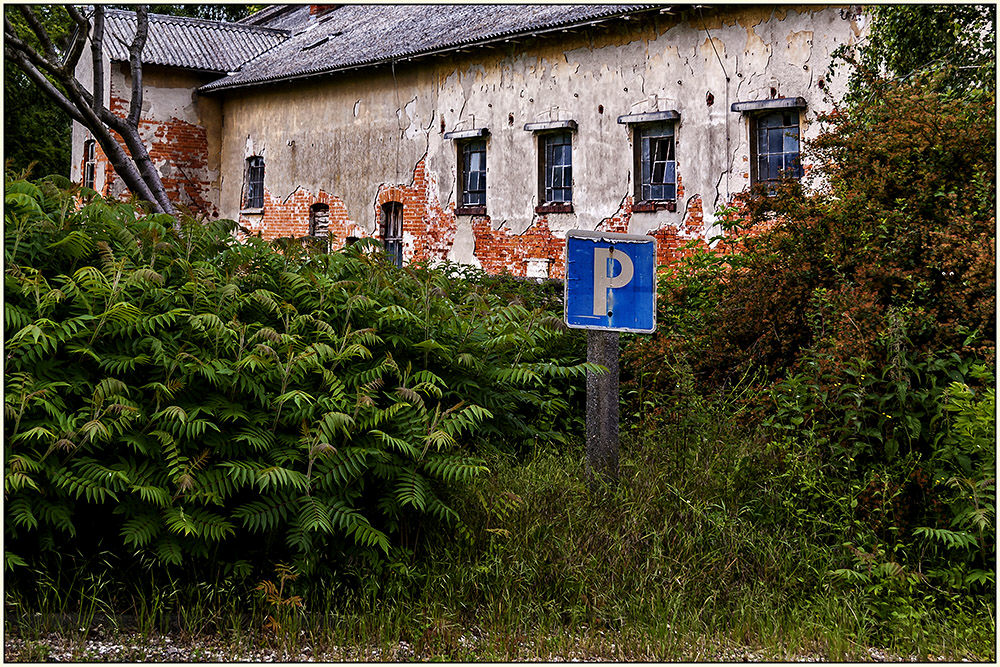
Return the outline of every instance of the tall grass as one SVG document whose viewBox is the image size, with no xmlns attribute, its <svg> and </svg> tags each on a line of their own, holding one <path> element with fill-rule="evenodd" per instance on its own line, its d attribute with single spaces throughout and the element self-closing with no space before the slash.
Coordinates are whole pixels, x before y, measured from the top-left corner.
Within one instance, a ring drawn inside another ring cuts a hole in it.
<svg viewBox="0 0 1000 667">
<path fill-rule="evenodd" d="M 836 547 L 805 531 L 778 506 L 785 464 L 766 443 L 721 413 L 684 428 L 624 429 L 620 484 L 592 492 L 585 483 L 582 443 L 574 442 L 560 450 L 542 444 L 523 461 L 497 452 L 488 463 L 492 476 L 461 486 L 451 499 L 465 521 L 460 531 L 427 533 L 415 545 L 385 560 L 360 556 L 335 574 L 286 581 L 283 598 L 301 594 L 304 608 L 281 608 L 254 591 L 261 577 L 278 583 L 277 573 L 218 576 L 214 582 L 162 581 L 113 594 L 117 601 L 130 600 L 138 623 L 149 632 L 172 630 L 189 635 L 215 633 L 233 643 L 275 646 L 293 655 L 296 647 L 370 647 L 375 653 L 354 656 L 360 659 L 401 659 L 418 656 L 465 660 L 543 659 L 573 655 L 625 660 L 793 659 L 804 654 L 828 660 L 872 660 L 867 648 L 875 645 L 902 657 L 989 660 L 994 654 L 992 605 L 973 601 L 946 607 L 931 607 L 910 622 L 887 627 L 861 592 L 842 588 L 826 574 L 837 564 Z"/>
</svg>

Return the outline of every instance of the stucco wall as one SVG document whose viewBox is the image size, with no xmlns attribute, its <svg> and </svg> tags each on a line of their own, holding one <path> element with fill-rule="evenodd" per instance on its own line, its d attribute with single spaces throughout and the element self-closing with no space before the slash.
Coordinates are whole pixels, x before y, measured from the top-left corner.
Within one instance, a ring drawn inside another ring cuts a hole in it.
<svg viewBox="0 0 1000 667">
<path fill-rule="evenodd" d="M 158 171 L 171 200 L 200 217 L 219 217 L 221 139 L 222 135 L 222 108 L 220 100 L 196 95 L 196 88 L 218 77 L 200 73 L 148 65 L 143 68 L 143 108 L 139 126 L 140 134 Z M 127 64 L 106 61 L 104 66 L 105 78 L 105 105 L 118 116 L 127 116 L 131 95 L 131 79 Z M 95 190 L 107 196 L 122 198 L 129 196 L 124 182 L 115 174 L 98 143 L 96 154 Z M 81 183 L 83 168 L 83 143 L 93 136 L 87 129 L 73 123 L 71 180 Z M 77 77 L 89 87 L 92 82 L 92 64 L 85 56 L 77 67 Z"/>
<path fill-rule="evenodd" d="M 816 136 L 816 113 L 829 107 L 823 96 L 840 94 L 844 76 L 825 80 L 831 53 L 838 45 L 856 40 L 863 28 L 856 14 L 837 8 L 742 7 L 685 11 L 678 15 L 657 14 L 650 20 L 614 21 L 604 25 L 354 73 L 224 94 L 221 214 L 239 219 L 247 156 L 264 155 L 267 202 L 263 215 L 242 215 L 241 222 L 264 237 L 305 235 L 309 215 L 287 215 L 285 200 L 301 200 L 297 211 L 308 211 L 308 201 L 335 201 L 341 220 L 330 228 L 337 247 L 344 235 L 377 234 L 378 208 L 390 187 L 417 221 L 404 228 L 404 258 L 439 257 L 520 274 L 561 276 L 562 240 L 569 229 L 613 228 L 655 235 L 674 247 L 693 236 L 706 234 L 715 210 L 749 185 L 748 118 L 729 109 L 732 102 L 780 97 L 804 97 L 809 105 L 800 120 L 804 138 Z M 617 122 L 618 115 L 670 109 L 681 113 L 676 129 L 678 192 L 676 211 L 632 212 L 633 164 L 630 130 Z M 538 214 L 536 137 L 523 129 L 526 122 L 575 119 L 573 213 Z M 443 132 L 486 127 L 491 132 L 487 142 L 487 216 L 456 216 L 456 147 Z M 438 242 L 433 249 L 418 241 L 421 232 L 435 231 Z"/>
<path fill-rule="evenodd" d="M 220 100 L 197 95 L 194 90 L 217 76 L 165 67 L 145 66 L 143 70 L 143 106 L 139 128 L 143 140 L 171 200 L 197 217 L 219 217 L 220 165 L 222 126 L 222 108 Z M 111 111 L 121 116 L 127 115 L 131 91 L 131 77 L 125 64 L 115 64 L 111 79 Z M 119 181 L 111 184 L 111 195 L 118 195 L 124 187 Z"/>
</svg>

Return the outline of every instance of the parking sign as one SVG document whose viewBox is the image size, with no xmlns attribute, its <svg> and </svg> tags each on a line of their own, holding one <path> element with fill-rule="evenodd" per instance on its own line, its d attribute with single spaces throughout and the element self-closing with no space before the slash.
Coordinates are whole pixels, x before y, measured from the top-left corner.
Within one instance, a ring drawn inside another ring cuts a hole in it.
<svg viewBox="0 0 1000 667">
<path fill-rule="evenodd" d="M 567 233 L 566 254 L 565 309 L 565 322 L 571 328 L 647 333 L 655 331 L 656 258 L 655 239 L 649 236 L 617 233 L 573 230 Z"/>
</svg>

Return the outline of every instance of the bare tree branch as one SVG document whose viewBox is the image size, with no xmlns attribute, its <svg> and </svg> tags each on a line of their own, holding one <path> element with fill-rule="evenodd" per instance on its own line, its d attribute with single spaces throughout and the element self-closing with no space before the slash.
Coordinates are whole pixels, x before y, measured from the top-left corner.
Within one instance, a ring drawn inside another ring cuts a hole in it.
<svg viewBox="0 0 1000 667">
<path fill-rule="evenodd" d="M 18 5 L 17 8 L 24 18 L 30 28 L 41 44 L 46 58 L 54 62 L 58 61 L 58 56 L 47 31 L 38 20 L 34 13 L 28 5 Z"/>
<path fill-rule="evenodd" d="M 104 27 L 105 10 L 103 6 L 96 5 L 93 19 L 93 26 L 91 42 L 93 79 L 92 91 L 93 99 L 92 104 L 95 111 L 103 104 L 104 98 L 103 90 L 104 82 L 103 53 Z"/>
<path fill-rule="evenodd" d="M 87 128 L 101 146 L 112 167 L 133 195 L 151 203 L 155 211 L 174 214 L 175 210 L 139 132 L 143 93 L 142 82 L 142 53 L 148 38 L 148 7 L 140 7 L 136 13 L 137 29 L 129 49 L 129 59 L 132 82 L 130 105 L 127 117 L 118 116 L 104 105 L 105 85 L 104 49 L 105 7 L 96 4 L 91 22 L 77 8 L 66 6 L 67 12 L 78 27 L 65 59 L 61 62 L 51 38 L 35 14 L 28 8 L 19 9 L 45 51 L 44 56 L 22 38 L 5 15 L 4 20 L 4 52 L 37 86 L 74 120 Z M 90 91 L 75 77 L 75 69 L 86 43 L 90 32 L 93 67 L 93 87 Z"/>
<path fill-rule="evenodd" d="M 72 20 L 85 32 L 89 30 L 89 20 L 81 14 L 73 5 L 66 5 L 66 9 Z"/>
<path fill-rule="evenodd" d="M 72 34 L 71 41 L 67 54 L 63 62 L 63 70 L 69 75 L 73 74 L 86 45 L 89 34 L 89 23 L 86 28 L 81 28 L 77 27 Z"/>
<path fill-rule="evenodd" d="M 23 53 L 8 46 L 5 49 L 5 56 L 10 59 L 48 96 L 65 112 L 74 120 L 85 125 L 85 120 L 72 102 L 54 85 L 27 59 Z"/>
<path fill-rule="evenodd" d="M 41 70 L 48 72 L 54 76 L 58 76 L 60 68 L 54 65 L 41 55 L 30 45 L 19 37 L 15 29 L 9 21 L 4 15 L 4 33 L 5 47 L 9 47 L 21 53 L 36 67 Z"/>
<path fill-rule="evenodd" d="M 138 126 L 141 112 L 143 96 L 141 55 L 148 37 L 148 7 L 139 5 L 136 9 L 137 27 L 135 36 L 129 48 L 131 81 L 131 95 L 129 112 L 127 120 L 130 125 Z"/>
<path fill-rule="evenodd" d="M 76 25 L 72 36 L 72 40 L 65 59 L 64 60 L 64 69 L 68 74 L 72 74 L 75 70 L 86 44 L 90 31 L 90 23 L 76 8 L 71 5 L 67 5 L 66 10 Z"/>
</svg>

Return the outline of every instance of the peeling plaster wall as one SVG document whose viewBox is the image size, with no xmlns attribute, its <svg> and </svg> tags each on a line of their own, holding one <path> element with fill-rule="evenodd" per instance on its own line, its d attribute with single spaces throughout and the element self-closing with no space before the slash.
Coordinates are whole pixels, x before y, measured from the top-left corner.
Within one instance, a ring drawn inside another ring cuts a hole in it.
<svg viewBox="0 0 1000 667">
<path fill-rule="evenodd" d="M 220 163 L 222 128 L 222 108 L 219 100 L 197 95 L 195 89 L 217 77 L 177 69 L 146 65 L 143 69 L 143 103 L 139 131 L 167 192 L 173 202 L 187 209 L 197 217 L 219 218 Z M 109 110 L 120 116 L 127 115 L 131 96 L 131 78 L 127 64 L 116 64 L 112 67 Z M 126 192 L 124 184 L 112 174 L 107 187 L 111 196 L 122 196 Z"/>
<path fill-rule="evenodd" d="M 266 237 L 306 235 L 309 203 L 333 197 L 342 220 L 334 226 L 335 207 L 331 204 L 331 234 L 336 248 L 346 235 L 378 234 L 379 207 L 388 200 L 404 203 L 404 258 L 449 259 L 522 275 L 561 277 L 565 231 L 601 228 L 652 234 L 661 240 L 660 259 L 668 262 L 687 238 L 709 235 L 714 211 L 749 186 L 748 118 L 729 109 L 732 102 L 802 96 L 809 105 L 800 118 L 803 139 L 817 136 L 816 113 L 828 109 L 825 94 L 841 95 L 844 75 L 820 85 L 835 47 L 855 41 L 864 30 L 852 12 L 817 6 L 790 8 L 736 6 L 685 10 L 676 18 L 654 13 L 652 18 L 610 22 L 595 27 L 351 73 L 224 94 L 220 212 Z M 670 109 L 681 113 L 676 128 L 678 193 L 675 211 L 633 212 L 632 133 L 617 121 L 618 115 Z M 537 137 L 522 128 L 526 122 L 573 119 L 579 125 L 573 139 L 573 213 L 537 214 Z M 445 131 L 488 128 L 486 216 L 456 216 L 456 145 L 442 135 Z M 240 213 L 246 186 L 246 157 L 264 156 L 267 200 L 262 213 Z M 286 202 L 302 200 L 293 211 Z"/>
<path fill-rule="evenodd" d="M 71 133 L 71 153 L 70 180 L 76 183 L 82 183 L 84 164 L 84 143 L 94 137 L 85 127 L 72 120 Z M 90 54 L 90 43 L 88 39 L 87 44 L 74 72 L 76 79 L 89 91 L 93 91 L 93 63 Z M 104 192 L 108 183 L 109 177 L 114 174 L 99 144 L 95 148 L 95 158 L 96 164 L 94 189 L 99 192 Z M 103 102 L 106 107 L 110 104 L 111 92 L 111 63 L 105 54 L 103 66 L 104 79 L 103 84 Z"/>
<path fill-rule="evenodd" d="M 198 96 L 194 90 L 216 77 L 177 69 L 146 65 L 143 69 L 143 106 L 139 129 L 142 138 L 171 200 L 198 216 L 215 218 L 219 216 L 220 164 L 222 129 L 222 109 L 220 100 Z M 131 95 L 131 79 L 127 64 L 105 62 L 105 104 L 116 115 L 127 116 Z M 99 143 L 95 149 L 96 157 L 95 190 L 107 196 L 125 198 L 130 195 L 123 181 L 114 172 Z M 83 146 L 85 141 L 92 138 L 92 133 L 74 122 L 72 132 L 72 157 L 71 180 L 81 183 L 84 163 Z M 77 77 L 88 86 L 92 79 L 92 64 L 85 56 L 77 67 Z"/>
</svg>

